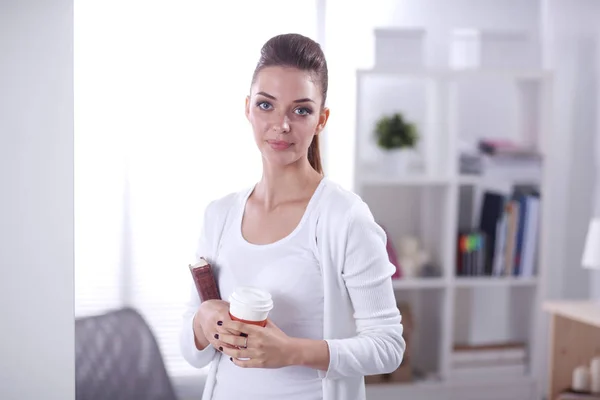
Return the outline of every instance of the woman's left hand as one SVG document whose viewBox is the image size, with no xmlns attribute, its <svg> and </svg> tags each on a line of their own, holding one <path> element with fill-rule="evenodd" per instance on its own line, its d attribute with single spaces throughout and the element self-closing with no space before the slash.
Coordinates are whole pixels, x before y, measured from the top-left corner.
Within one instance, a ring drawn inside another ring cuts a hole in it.
<svg viewBox="0 0 600 400">
<path fill-rule="evenodd" d="M 265 327 L 242 323 L 238 321 L 224 321 L 222 326 L 218 328 L 219 336 L 218 341 L 237 348 L 231 348 L 223 346 L 223 353 L 229 356 L 232 362 L 241 367 L 248 368 L 279 368 L 292 365 L 293 356 L 292 351 L 293 338 L 288 336 L 270 320 L 268 320 Z M 237 331 L 242 332 L 242 336 L 231 335 L 228 331 Z"/>
</svg>

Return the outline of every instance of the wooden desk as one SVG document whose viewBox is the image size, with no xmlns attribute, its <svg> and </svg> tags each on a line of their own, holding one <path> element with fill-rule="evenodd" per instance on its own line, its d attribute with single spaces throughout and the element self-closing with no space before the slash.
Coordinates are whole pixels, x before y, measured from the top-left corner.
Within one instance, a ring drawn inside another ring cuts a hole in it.
<svg viewBox="0 0 600 400">
<path fill-rule="evenodd" d="M 549 362 L 550 366 L 549 375 L 548 400 L 555 400 L 559 393 L 570 387 L 573 369 L 580 365 L 588 365 L 593 356 L 600 355 L 600 302 L 586 301 L 550 301 L 543 304 L 543 309 L 551 314 L 550 353 Z"/>
</svg>

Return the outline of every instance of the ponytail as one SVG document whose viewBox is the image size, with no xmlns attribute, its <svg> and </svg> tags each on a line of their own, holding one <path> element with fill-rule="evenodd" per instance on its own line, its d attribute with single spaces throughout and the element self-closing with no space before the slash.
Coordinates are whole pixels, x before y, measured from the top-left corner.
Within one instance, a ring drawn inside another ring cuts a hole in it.
<svg viewBox="0 0 600 400">
<path fill-rule="evenodd" d="M 321 159 L 319 141 L 319 136 L 315 135 L 309 147 L 308 152 L 308 160 L 310 164 L 318 173 L 323 174 L 322 162 Z"/>
</svg>

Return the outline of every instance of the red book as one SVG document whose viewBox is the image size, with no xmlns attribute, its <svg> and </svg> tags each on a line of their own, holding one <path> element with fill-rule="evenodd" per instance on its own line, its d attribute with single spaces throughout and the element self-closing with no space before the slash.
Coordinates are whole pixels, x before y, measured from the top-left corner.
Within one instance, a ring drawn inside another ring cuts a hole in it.
<svg viewBox="0 0 600 400">
<path fill-rule="evenodd" d="M 214 299 L 221 299 L 219 291 L 214 274 L 213 269 L 209 262 L 205 258 L 201 258 L 195 265 L 188 265 L 193 278 L 201 302 Z"/>
</svg>

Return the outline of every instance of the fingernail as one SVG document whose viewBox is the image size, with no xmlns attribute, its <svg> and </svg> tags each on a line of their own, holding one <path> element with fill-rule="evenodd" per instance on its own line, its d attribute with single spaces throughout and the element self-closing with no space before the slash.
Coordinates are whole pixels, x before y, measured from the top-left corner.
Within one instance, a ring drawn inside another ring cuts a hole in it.
<svg viewBox="0 0 600 400">
<path fill-rule="evenodd" d="M 219 339 L 219 334 L 215 334 L 214 337 L 215 339 Z"/>
<path fill-rule="evenodd" d="M 223 324 L 223 322 L 222 321 L 218 321 L 217 324 L 218 326 L 222 326 Z"/>
<path fill-rule="evenodd" d="M 223 347 L 220 346 L 219 349 L 219 351 L 223 351 Z"/>
<path fill-rule="evenodd" d="M 240 336 L 243 337 L 248 337 L 248 334 L 244 333 L 240 333 Z"/>
</svg>

